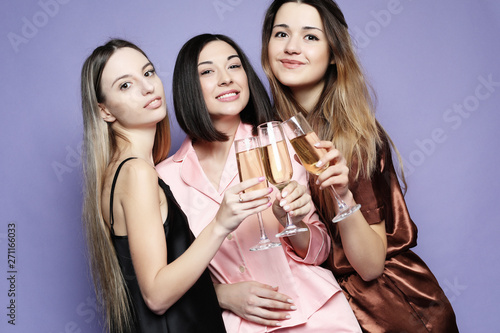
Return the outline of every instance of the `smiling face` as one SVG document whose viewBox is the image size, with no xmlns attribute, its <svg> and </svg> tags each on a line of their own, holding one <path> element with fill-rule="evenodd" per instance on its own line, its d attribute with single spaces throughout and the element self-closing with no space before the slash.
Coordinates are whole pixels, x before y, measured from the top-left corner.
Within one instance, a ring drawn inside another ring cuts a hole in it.
<svg viewBox="0 0 500 333">
<path fill-rule="evenodd" d="M 164 91 L 162 83 L 160 79 L 156 74 L 153 66 L 147 58 L 140 52 L 132 48 L 124 47 L 115 51 L 106 64 L 103 70 L 100 85 L 101 92 L 104 97 L 104 101 L 99 104 L 101 115 L 105 121 L 119 125 L 125 128 L 133 128 L 150 127 L 154 126 L 166 116 L 166 105 Z"/>
<path fill-rule="evenodd" d="M 198 60 L 198 70 L 201 87 L 205 103 L 212 119 L 215 120 L 229 116 L 239 115 L 248 103 L 250 95 L 247 76 L 237 52 L 234 48 L 224 41 L 212 41 L 205 46 L 200 53 Z"/>
<path fill-rule="evenodd" d="M 321 91 L 324 84 L 324 76 L 329 65 L 333 63 L 330 54 L 330 50 L 321 18 L 317 10 L 310 5 L 294 3 L 284 3 L 276 13 L 268 48 L 268 58 L 272 72 L 282 84 L 289 87 L 293 92 L 304 91 Z"/>
</svg>

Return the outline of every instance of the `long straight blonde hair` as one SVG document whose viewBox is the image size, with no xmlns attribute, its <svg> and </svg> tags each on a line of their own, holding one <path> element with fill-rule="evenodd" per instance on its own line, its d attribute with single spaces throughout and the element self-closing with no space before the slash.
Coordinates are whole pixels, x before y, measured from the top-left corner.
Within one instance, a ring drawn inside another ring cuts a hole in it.
<svg viewBox="0 0 500 333">
<path fill-rule="evenodd" d="M 111 232 L 102 215 L 101 198 L 105 171 L 116 149 L 116 133 L 112 130 L 111 126 L 102 119 L 99 111 L 98 104 L 106 99 L 101 90 L 101 76 L 106 63 L 116 50 L 126 47 L 134 49 L 140 52 L 147 58 L 142 50 L 130 42 L 118 39 L 112 39 L 107 43 L 95 49 L 84 63 L 81 74 L 81 91 L 84 134 L 83 164 L 84 176 L 84 197 L 82 218 L 86 235 L 90 266 L 98 303 L 102 306 L 106 321 L 106 326 L 109 331 L 124 332 L 130 330 L 133 314 L 130 305 L 128 292 L 111 238 Z M 155 165 L 167 157 L 170 146 L 170 135 L 168 115 L 157 126 L 153 152 Z"/>
<path fill-rule="evenodd" d="M 377 168 L 377 154 L 386 138 L 401 160 L 391 140 L 383 128 L 375 119 L 374 95 L 366 79 L 359 61 L 355 53 L 343 13 L 335 2 L 331 0 L 275 0 L 268 9 L 265 16 L 262 33 L 262 47 L 261 60 L 264 71 L 269 81 L 271 91 L 277 112 L 284 121 L 297 113 L 303 113 L 322 140 L 330 140 L 341 151 L 352 171 L 350 175 L 352 181 L 356 181 L 360 177 L 370 178 Z M 321 17 L 330 51 L 331 57 L 334 62 L 327 70 L 324 76 L 324 87 L 317 103 L 312 110 L 308 112 L 301 107 L 294 97 L 290 88 L 279 82 L 272 72 L 268 55 L 268 44 L 270 40 L 277 11 L 284 4 L 289 2 L 309 5 L 315 8 Z M 333 206 L 328 204 L 331 200 L 329 191 L 323 191 L 315 199 L 318 206 L 327 207 L 327 214 L 330 218 L 334 216 Z M 407 185 L 402 174 L 402 181 Z"/>
</svg>

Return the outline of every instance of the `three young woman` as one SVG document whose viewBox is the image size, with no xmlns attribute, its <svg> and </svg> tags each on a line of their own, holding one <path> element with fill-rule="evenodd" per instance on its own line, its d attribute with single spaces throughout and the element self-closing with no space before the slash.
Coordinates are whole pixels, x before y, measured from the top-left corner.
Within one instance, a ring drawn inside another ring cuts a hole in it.
<svg viewBox="0 0 500 333">
<path fill-rule="evenodd" d="M 226 237 L 248 216 L 268 208 L 267 188 L 246 194 L 248 202 L 240 202 L 238 193 L 265 180 L 252 179 L 229 188 L 221 199 L 220 207 L 194 238 L 189 228 L 186 218 L 165 182 L 158 178 L 154 165 L 166 158 L 169 150 L 170 136 L 165 97 L 162 83 L 145 53 L 133 44 L 122 40 L 113 40 L 95 49 L 85 62 L 82 69 L 81 86 L 84 127 L 84 164 L 85 182 L 83 218 L 87 236 L 92 271 L 98 299 L 105 313 L 107 330 L 113 332 L 226 332 L 212 283 L 206 267 Z"/>
<path fill-rule="evenodd" d="M 360 330 L 332 274 L 319 266 L 324 261 L 337 278 L 363 330 L 368 332 L 417 331 L 458 332 L 453 310 L 434 276 L 422 260 L 409 249 L 416 245 L 417 229 L 409 215 L 392 161 L 393 142 L 375 118 L 369 90 L 354 51 L 343 14 L 335 2 L 328 0 L 279 0 L 272 3 L 266 14 L 263 30 L 262 64 L 269 81 L 276 108 L 283 121 L 299 111 L 306 116 L 330 153 L 321 161 L 333 164 L 321 176 L 309 178 L 312 197 L 324 224 L 312 210 L 305 187 L 306 175 L 302 167 L 294 163 L 295 179 L 283 193 L 270 194 L 274 208 L 263 212 L 267 232 L 272 235 L 284 221 L 285 212 L 291 212 L 295 222 L 309 227 L 308 233 L 283 240 L 283 248 L 251 253 L 247 250 L 259 236 L 255 213 L 268 207 L 267 199 L 253 200 L 269 194 L 265 190 L 241 194 L 244 189 L 256 184 L 259 179 L 239 183 L 232 141 L 255 134 L 255 125 L 274 119 L 265 91 L 244 54 L 233 41 L 223 36 L 203 35 L 189 40 L 179 54 L 174 75 L 174 101 L 178 122 L 188 137 L 177 153 L 156 168 L 164 180 L 172 185 L 178 204 L 166 184 L 158 178 L 153 166 L 167 157 L 169 142 L 168 122 L 162 85 L 146 55 L 133 44 L 115 40 L 97 49 L 87 60 L 82 71 L 82 104 L 84 113 L 86 186 L 84 214 L 97 293 L 104 304 L 111 331 L 162 332 L 167 327 L 173 332 L 224 331 L 211 281 L 205 267 L 209 264 L 228 331 L 263 332 L 284 329 L 291 332 L 332 331 L 341 328 L 351 331 Z M 334 225 L 329 222 L 336 213 L 333 199 L 326 188 L 333 184 L 347 204 L 362 203 L 361 211 Z"/>
<path fill-rule="evenodd" d="M 334 165 L 332 170 L 310 178 L 312 196 L 319 213 L 332 235 L 332 251 L 326 264 L 336 276 L 363 329 L 368 332 L 458 332 L 452 307 L 429 268 L 410 248 L 416 245 L 417 229 L 409 215 L 393 164 L 390 138 L 376 119 L 369 89 L 354 51 L 345 19 L 338 5 L 333 0 L 276 0 L 268 8 L 263 25 L 261 62 L 269 82 L 276 109 L 284 121 L 296 113 L 304 114 L 320 137 L 326 141 L 323 146 L 331 152 L 321 162 L 347 162 L 349 179 L 348 188 L 344 180 L 346 172 Z M 329 223 L 335 215 L 336 204 L 327 187 L 333 184 L 347 204 L 361 203 L 361 210 L 337 224 Z"/>
</svg>

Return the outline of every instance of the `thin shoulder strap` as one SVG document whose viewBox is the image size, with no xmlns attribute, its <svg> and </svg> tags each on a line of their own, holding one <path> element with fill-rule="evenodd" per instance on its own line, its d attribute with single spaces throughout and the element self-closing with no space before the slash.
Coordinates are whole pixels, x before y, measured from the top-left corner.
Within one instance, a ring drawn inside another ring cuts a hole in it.
<svg viewBox="0 0 500 333">
<path fill-rule="evenodd" d="M 121 162 L 116 171 L 114 177 L 112 184 L 110 195 L 110 217 L 111 233 L 113 236 L 115 235 L 114 230 L 114 222 L 113 205 L 114 191 L 119 172 L 124 164 L 126 162 L 132 159 L 136 159 L 136 157 L 129 157 Z"/>
</svg>

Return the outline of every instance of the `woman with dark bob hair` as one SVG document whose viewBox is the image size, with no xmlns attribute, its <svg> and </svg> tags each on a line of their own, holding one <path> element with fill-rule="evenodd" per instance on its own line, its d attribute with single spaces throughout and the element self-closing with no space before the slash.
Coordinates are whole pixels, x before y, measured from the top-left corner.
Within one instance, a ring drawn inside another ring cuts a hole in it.
<svg viewBox="0 0 500 333">
<path fill-rule="evenodd" d="M 316 214 L 306 187 L 306 171 L 298 162 L 293 161 L 293 180 L 279 193 L 268 193 L 273 208 L 262 212 L 264 227 L 270 236 L 277 234 L 285 225 L 287 211 L 297 226 L 307 228 L 306 232 L 280 239 L 282 246 L 260 251 L 248 251 L 261 236 L 256 215 L 249 216 L 239 227 L 228 236 L 209 265 L 220 305 L 224 309 L 223 316 L 227 332 L 361 332 L 346 299 L 331 272 L 319 266 L 328 258 L 330 238 L 325 227 Z M 239 183 L 234 141 L 254 135 L 257 125 L 274 119 L 268 95 L 244 53 L 230 38 L 222 35 L 203 34 L 194 37 L 184 44 L 178 55 L 173 77 L 173 95 L 176 117 L 187 136 L 177 152 L 156 167 L 161 177 L 168 179 L 179 204 L 188 217 L 191 230 L 196 236 L 205 227 L 219 208 L 221 198 L 229 187 Z M 242 203 L 251 200 L 246 193 L 241 193 Z"/>
<path fill-rule="evenodd" d="M 277 112 L 284 121 L 297 113 L 303 114 L 323 141 L 321 148 L 326 148 L 335 159 L 323 158 L 320 163 L 330 163 L 329 171 L 310 178 L 312 196 L 319 213 L 332 235 L 332 251 L 326 265 L 336 276 L 363 330 L 369 332 L 458 332 L 455 315 L 449 301 L 429 268 L 410 248 L 416 245 L 417 229 L 410 217 L 392 160 L 392 149 L 399 156 L 388 135 L 376 119 L 369 88 L 354 50 L 343 13 L 333 0 L 276 0 L 268 7 L 263 24 L 261 61 L 270 85 Z M 330 185 L 334 186 L 347 205 L 361 204 L 361 210 L 335 224 L 330 222 L 339 211 L 330 191 L 326 190 Z M 348 175 L 348 186 L 339 183 L 339 175 Z M 341 172 L 337 162 L 345 160 L 348 168 Z"/>
<path fill-rule="evenodd" d="M 194 240 L 185 216 L 177 204 L 167 184 L 159 178 L 153 165 L 167 158 L 170 144 L 170 131 L 163 85 L 152 64 L 143 51 L 133 44 L 123 40 L 114 39 L 95 49 L 85 62 L 82 69 L 81 86 L 84 127 L 84 174 L 85 178 L 83 220 L 86 233 L 93 279 L 99 305 L 103 306 L 107 332 L 170 332 L 185 333 L 194 332 L 226 332 L 209 272 L 205 269 L 222 242 L 246 217 L 269 207 L 268 199 L 259 198 L 268 194 L 268 188 L 249 193 L 249 203 L 240 203 L 238 193 L 263 181 L 256 178 L 240 183 L 226 191 L 219 210 Z"/>
</svg>

